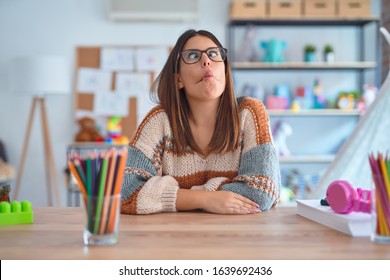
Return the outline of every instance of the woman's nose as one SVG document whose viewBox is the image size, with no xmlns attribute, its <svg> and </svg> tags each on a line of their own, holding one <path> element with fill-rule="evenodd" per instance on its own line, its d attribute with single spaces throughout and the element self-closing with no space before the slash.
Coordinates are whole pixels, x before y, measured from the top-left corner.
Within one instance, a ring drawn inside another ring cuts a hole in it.
<svg viewBox="0 0 390 280">
<path fill-rule="evenodd" d="M 211 61 L 207 54 L 206 53 L 202 53 L 202 61 L 201 59 L 202 63 L 202 66 L 209 66 L 211 65 Z"/>
</svg>

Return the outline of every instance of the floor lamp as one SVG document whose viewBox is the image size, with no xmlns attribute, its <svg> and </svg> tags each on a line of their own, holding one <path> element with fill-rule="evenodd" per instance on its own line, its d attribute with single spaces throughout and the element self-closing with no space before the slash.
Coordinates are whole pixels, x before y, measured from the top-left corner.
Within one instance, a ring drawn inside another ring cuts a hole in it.
<svg viewBox="0 0 390 280">
<path fill-rule="evenodd" d="M 14 199 L 17 200 L 21 184 L 33 122 L 34 116 L 38 106 L 40 107 L 42 130 L 42 134 L 44 149 L 44 155 L 46 182 L 48 201 L 49 206 L 60 206 L 60 196 L 55 164 L 52 149 L 46 110 L 46 97 L 50 95 L 61 94 L 66 94 L 70 92 L 70 83 L 69 68 L 66 59 L 56 56 L 38 56 L 34 57 L 18 58 L 14 60 L 11 66 L 11 90 L 16 93 L 30 95 L 32 98 L 32 103 L 19 166 L 17 173 L 15 186 Z"/>
</svg>

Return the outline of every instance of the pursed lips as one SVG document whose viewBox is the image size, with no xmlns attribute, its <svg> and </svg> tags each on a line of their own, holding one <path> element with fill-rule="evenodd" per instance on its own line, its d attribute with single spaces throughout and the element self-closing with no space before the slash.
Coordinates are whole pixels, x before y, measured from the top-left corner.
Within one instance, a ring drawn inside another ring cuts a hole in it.
<svg viewBox="0 0 390 280">
<path fill-rule="evenodd" d="M 202 80 L 206 80 L 214 77 L 214 76 L 212 71 L 208 71 L 204 73 Z"/>
</svg>

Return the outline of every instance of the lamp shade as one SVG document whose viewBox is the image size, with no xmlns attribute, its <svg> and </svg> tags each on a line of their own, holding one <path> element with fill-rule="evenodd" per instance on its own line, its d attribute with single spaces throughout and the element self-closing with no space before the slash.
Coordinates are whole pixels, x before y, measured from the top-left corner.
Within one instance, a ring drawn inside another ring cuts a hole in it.
<svg viewBox="0 0 390 280">
<path fill-rule="evenodd" d="M 12 92 L 23 94 L 38 95 L 65 94 L 70 93 L 70 69 L 67 61 L 64 57 L 58 56 L 47 56 L 22 57 L 14 59 L 11 64 L 10 79 L 10 88 Z"/>
</svg>

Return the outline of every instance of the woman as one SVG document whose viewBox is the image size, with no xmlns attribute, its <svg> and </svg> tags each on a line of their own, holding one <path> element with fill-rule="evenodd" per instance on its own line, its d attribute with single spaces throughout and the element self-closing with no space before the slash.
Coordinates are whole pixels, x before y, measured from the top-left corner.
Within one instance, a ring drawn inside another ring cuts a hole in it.
<svg viewBox="0 0 390 280">
<path fill-rule="evenodd" d="M 239 105 L 234 95 L 231 70 L 227 57 L 227 52 L 214 35 L 207 31 L 188 30 L 180 36 L 160 74 L 153 85 L 160 105 L 152 109 L 141 123 L 129 143 L 129 151 L 123 184 L 121 212 L 131 214 L 143 214 L 201 209 L 207 212 L 225 214 L 249 214 L 268 210 L 277 203 L 280 187 L 280 174 L 277 155 L 271 140 L 269 121 L 265 108 L 261 102 L 250 98 L 242 99 Z"/>
</svg>

